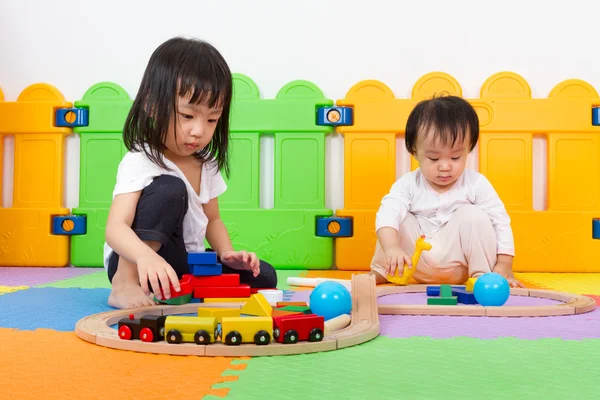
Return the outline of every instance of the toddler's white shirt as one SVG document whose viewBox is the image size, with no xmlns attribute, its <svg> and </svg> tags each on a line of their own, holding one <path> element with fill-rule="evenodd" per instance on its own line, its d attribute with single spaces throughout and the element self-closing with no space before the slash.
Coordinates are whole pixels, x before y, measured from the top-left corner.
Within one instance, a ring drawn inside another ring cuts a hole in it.
<svg viewBox="0 0 600 400">
<path fill-rule="evenodd" d="M 482 174 L 472 170 L 466 169 L 450 190 L 441 194 L 436 192 L 422 174 L 419 168 L 403 175 L 393 184 L 389 193 L 383 197 L 380 207 L 376 215 L 376 230 L 385 227 L 391 227 L 397 230 L 408 212 L 412 213 L 416 217 L 422 231 L 430 239 L 439 232 L 458 208 L 465 204 L 473 204 L 484 210 L 489 216 L 497 236 L 497 254 L 515 255 L 514 240 L 509 216 L 497 193 L 487 178 Z"/>
</svg>

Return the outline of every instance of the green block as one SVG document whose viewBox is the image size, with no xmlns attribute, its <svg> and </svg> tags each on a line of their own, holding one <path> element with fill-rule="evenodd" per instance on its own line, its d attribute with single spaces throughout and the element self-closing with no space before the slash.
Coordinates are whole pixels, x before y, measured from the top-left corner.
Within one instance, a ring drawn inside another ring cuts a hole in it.
<svg viewBox="0 0 600 400">
<path fill-rule="evenodd" d="M 457 299 L 456 295 L 451 297 L 431 297 L 427 299 L 427 304 L 430 305 L 457 305 Z"/>
<path fill-rule="evenodd" d="M 444 298 L 448 297 L 452 297 L 452 289 L 451 285 L 445 284 L 444 284 L 440 286 L 440 296 L 438 296 Z"/>
<path fill-rule="evenodd" d="M 76 267 L 101 267 L 103 263 L 103 249 L 105 229 L 108 213 L 111 203 L 119 163 L 127 151 L 122 140 L 123 127 L 132 102 L 126 91 L 118 85 L 110 82 L 102 82 L 92 86 L 86 93 L 81 101 L 75 102 L 75 106 L 89 109 L 89 125 L 85 127 L 78 127 L 74 129 L 80 136 L 80 177 L 79 204 L 77 208 L 73 209 L 73 214 L 87 216 L 86 235 L 72 235 L 71 262 Z"/>
<path fill-rule="evenodd" d="M 157 300 L 155 296 L 154 300 L 162 304 L 177 305 L 181 305 L 185 304 L 190 303 L 193 295 L 193 293 L 169 299 Z"/>
<path fill-rule="evenodd" d="M 290 311 L 301 312 L 305 314 L 309 314 L 312 312 L 311 311 L 310 307 L 304 306 L 284 306 L 286 307 L 276 308 L 279 310 L 286 311 Z"/>
<path fill-rule="evenodd" d="M 259 258 L 270 263 L 277 269 L 329 269 L 333 261 L 333 238 L 315 236 L 316 216 L 332 216 L 332 210 L 325 209 L 319 210 L 299 210 L 253 209 L 239 210 L 223 209 L 220 214 L 229 232 L 235 250 L 243 250 L 255 252 Z"/>
</svg>

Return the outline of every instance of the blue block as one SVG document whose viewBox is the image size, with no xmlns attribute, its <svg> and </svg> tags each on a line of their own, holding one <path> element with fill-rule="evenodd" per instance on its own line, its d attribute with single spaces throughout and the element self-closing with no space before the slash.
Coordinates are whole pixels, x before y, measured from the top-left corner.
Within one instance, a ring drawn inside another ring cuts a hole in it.
<svg viewBox="0 0 600 400">
<path fill-rule="evenodd" d="M 592 108 L 592 125 L 596 126 L 600 126 L 600 107 L 595 107 L 597 108 Z"/>
<path fill-rule="evenodd" d="M 31 288 L 1 295 L 0 296 L 0 320 L 2 328 L 14 328 L 24 330 L 34 330 L 40 328 L 53 329 L 59 331 L 73 331 L 78 320 L 82 318 L 96 313 L 116 310 L 106 304 L 111 289 L 51 288 Z"/>
<path fill-rule="evenodd" d="M 457 297 L 458 303 L 463 304 L 479 304 L 475 298 L 474 293 L 470 292 L 468 292 L 463 288 L 453 288 L 453 295 Z"/>
<path fill-rule="evenodd" d="M 600 239 L 600 218 L 594 218 L 592 221 L 592 238 L 595 239 Z"/>
<path fill-rule="evenodd" d="M 353 222 L 352 218 L 344 217 L 316 217 L 316 236 L 325 237 L 351 237 L 353 234 Z"/>
<path fill-rule="evenodd" d="M 317 125 L 334 126 L 349 126 L 353 125 L 353 109 L 350 107 L 346 107 L 335 106 L 331 107 L 321 107 L 317 109 Z"/>
<path fill-rule="evenodd" d="M 190 273 L 194 276 L 215 276 L 222 275 L 222 265 L 221 263 L 214 265 L 190 265 Z"/>
<path fill-rule="evenodd" d="M 52 234 L 57 235 L 81 235 L 86 234 L 86 215 L 69 215 L 67 216 L 56 216 L 52 218 Z M 67 226 L 70 225 L 68 221 L 73 222 L 73 228 Z"/>
<path fill-rule="evenodd" d="M 55 113 L 55 127 L 74 127 L 89 126 L 89 109 L 83 108 L 69 108 L 67 109 L 57 109 Z"/>
<path fill-rule="evenodd" d="M 188 253 L 188 264 L 193 265 L 217 265 L 217 253 L 209 251 L 210 252 Z"/>
</svg>

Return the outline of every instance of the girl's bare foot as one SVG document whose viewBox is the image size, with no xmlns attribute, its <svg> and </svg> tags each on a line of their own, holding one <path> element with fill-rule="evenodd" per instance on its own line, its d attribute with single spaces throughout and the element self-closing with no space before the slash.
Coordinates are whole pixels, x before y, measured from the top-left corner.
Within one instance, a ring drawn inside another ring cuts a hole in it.
<svg viewBox="0 0 600 400">
<path fill-rule="evenodd" d="M 138 308 L 156 305 L 153 295 L 147 296 L 144 292 L 139 283 L 139 279 L 136 266 L 121 257 L 119 261 L 118 268 L 112 280 L 112 289 L 108 299 L 108 304 L 113 307 L 122 309 L 125 308 Z"/>
<path fill-rule="evenodd" d="M 113 287 L 108 299 L 108 304 L 113 307 L 121 309 L 128 308 L 138 308 L 156 305 L 156 302 L 153 300 L 154 296 L 146 296 L 139 284 L 122 284 L 116 285 L 113 278 Z"/>
</svg>

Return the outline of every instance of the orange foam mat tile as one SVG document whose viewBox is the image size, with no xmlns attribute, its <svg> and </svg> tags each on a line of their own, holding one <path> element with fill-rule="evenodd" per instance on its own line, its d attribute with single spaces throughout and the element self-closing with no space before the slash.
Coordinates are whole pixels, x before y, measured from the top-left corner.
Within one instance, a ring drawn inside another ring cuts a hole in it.
<svg viewBox="0 0 600 400">
<path fill-rule="evenodd" d="M 226 396 L 228 389 L 210 389 L 214 384 L 235 380 L 237 376 L 221 376 L 228 370 L 246 368 L 245 364 L 232 364 L 233 358 L 156 355 L 109 349 L 83 341 L 72 332 L 61 332 L 45 329 L 28 331 L 0 328 L 0 391 L 6 398 L 27 399 L 57 399 L 66 398 L 89 399 L 199 399 L 209 394 L 221 397 Z"/>
<path fill-rule="evenodd" d="M 589 294 L 600 295 L 600 273 L 515 273 L 516 278 L 525 283 L 530 283 L 544 289 L 549 289 L 563 292 L 579 294 Z M 527 285 L 527 287 L 532 287 Z"/>
</svg>

